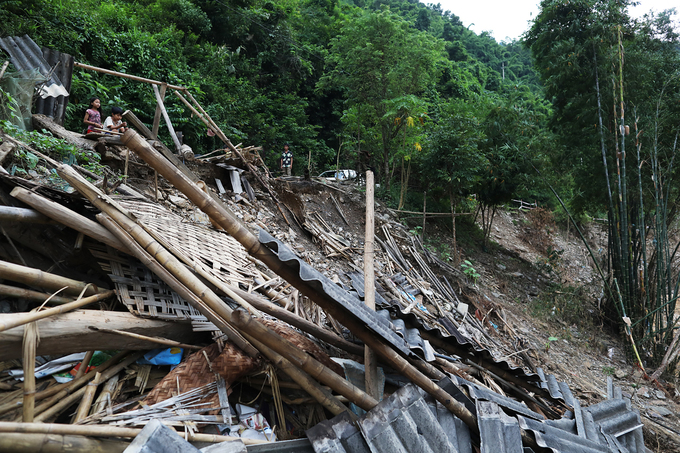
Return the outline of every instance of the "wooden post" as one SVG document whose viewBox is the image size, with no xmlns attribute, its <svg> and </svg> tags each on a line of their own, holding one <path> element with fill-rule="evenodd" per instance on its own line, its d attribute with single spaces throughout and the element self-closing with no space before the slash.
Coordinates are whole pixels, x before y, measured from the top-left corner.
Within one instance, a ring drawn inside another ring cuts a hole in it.
<svg viewBox="0 0 680 453">
<path fill-rule="evenodd" d="M 450 202 L 452 217 L 452 234 L 453 242 L 454 262 L 454 266 L 458 266 L 460 262 L 460 257 L 459 259 L 458 251 L 456 233 L 456 211 L 455 207 L 453 194 L 450 189 Z"/>
<path fill-rule="evenodd" d="M 375 283 L 374 260 L 374 231 L 375 227 L 374 212 L 374 175 L 371 170 L 367 170 L 365 175 L 366 183 L 366 211 L 365 230 L 364 253 L 364 301 L 368 308 L 375 311 Z M 369 346 L 365 346 L 364 356 L 365 374 L 365 387 L 368 394 L 379 401 L 382 400 L 379 389 L 377 359 L 374 351 L 371 350 Z"/>
<path fill-rule="evenodd" d="M 421 235 L 422 240 L 424 241 L 425 237 L 426 217 L 426 205 L 427 195 L 427 191 L 428 190 L 424 191 L 423 204 L 423 219 Z"/>
<path fill-rule="evenodd" d="M 159 103 L 157 105 L 152 126 L 152 132 L 153 136 L 157 139 L 159 130 L 160 119 L 161 115 L 161 107 Z M 162 83 L 160 90 L 160 98 L 163 102 L 165 97 L 166 91 L 168 86 L 167 83 Z"/>
<path fill-rule="evenodd" d="M 181 145 L 170 120 L 169 116 L 165 107 L 158 88 L 156 85 L 152 85 L 153 89 L 157 102 L 167 126 L 168 130 L 170 134 L 176 149 L 176 153 L 180 152 Z"/>
</svg>

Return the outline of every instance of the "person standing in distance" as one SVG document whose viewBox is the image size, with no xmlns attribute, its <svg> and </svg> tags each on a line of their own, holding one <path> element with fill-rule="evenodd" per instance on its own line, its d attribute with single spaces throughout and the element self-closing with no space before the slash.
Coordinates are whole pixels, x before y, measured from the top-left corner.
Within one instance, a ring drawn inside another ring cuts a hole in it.
<svg viewBox="0 0 680 453">
<path fill-rule="evenodd" d="M 291 176 L 291 171 L 293 163 L 293 157 L 292 153 L 289 149 L 289 145 L 287 142 L 284 146 L 284 151 L 282 152 L 280 168 L 282 169 L 284 175 Z"/>
</svg>

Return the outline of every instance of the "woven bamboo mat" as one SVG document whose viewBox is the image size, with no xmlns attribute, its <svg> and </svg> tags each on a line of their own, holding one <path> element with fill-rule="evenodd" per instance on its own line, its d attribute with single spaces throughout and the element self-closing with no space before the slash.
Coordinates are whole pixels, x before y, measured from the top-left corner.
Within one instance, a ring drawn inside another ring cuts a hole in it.
<svg viewBox="0 0 680 453">
<path fill-rule="evenodd" d="M 97 260 L 99 264 L 115 284 L 119 299 L 133 314 L 144 317 L 156 318 L 169 320 L 205 318 L 140 262 L 134 258 L 119 252 L 109 246 L 103 247 L 98 244 L 89 246 L 89 250 Z"/>
<path fill-rule="evenodd" d="M 206 270 L 226 284 L 233 285 L 240 283 L 247 285 L 253 282 L 254 268 L 243 246 L 226 232 L 214 230 L 204 226 L 185 221 L 182 217 L 157 204 L 141 201 L 125 199 L 118 202 L 126 209 L 135 215 L 150 231 L 155 238 L 174 253 L 183 255 L 189 258 L 191 262 L 200 264 Z"/>
</svg>

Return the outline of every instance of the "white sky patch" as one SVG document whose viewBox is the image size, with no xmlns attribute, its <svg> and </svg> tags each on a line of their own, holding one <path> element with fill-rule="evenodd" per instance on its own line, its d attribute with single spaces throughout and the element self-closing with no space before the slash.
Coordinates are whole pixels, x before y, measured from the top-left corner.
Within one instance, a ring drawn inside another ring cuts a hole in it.
<svg viewBox="0 0 680 453">
<path fill-rule="evenodd" d="M 475 0 L 471 1 L 451 0 L 420 0 L 424 3 L 440 3 L 443 11 L 450 11 L 461 19 L 464 25 L 478 34 L 487 30 L 498 42 L 505 41 L 511 41 L 520 37 L 530 26 L 529 21 L 535 18 L 539 11 L 540 0 Z M 640 17 L 651 10 L 658 12 L 675 7 L 679 13 L 674 16 L 675 29 L 680 31 L 680 5 L 678 0 L 639 0 L 640 5 L 633 8 L 631 12 L 634 17 Z"/>
</svg>

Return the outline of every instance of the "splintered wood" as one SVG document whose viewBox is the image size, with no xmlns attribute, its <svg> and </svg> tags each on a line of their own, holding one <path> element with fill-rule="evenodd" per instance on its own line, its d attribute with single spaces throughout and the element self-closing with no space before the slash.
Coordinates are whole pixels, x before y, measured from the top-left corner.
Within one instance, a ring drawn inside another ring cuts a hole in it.
<svg viewBox="0 0 680 453">
<path fill-rule="evenodd" d="M 342 256 L 351 261 L 354 259 L 348 254 L 352 251 L 351 242 L 345 238 L 333 232 L 333 228 L 327 224 L 325 220 L 316 211 L 307 215 L 303 226 L 314 235 L 316 239 L 320 242 L 323 249 L 328 257 Z"/>
</svg>

